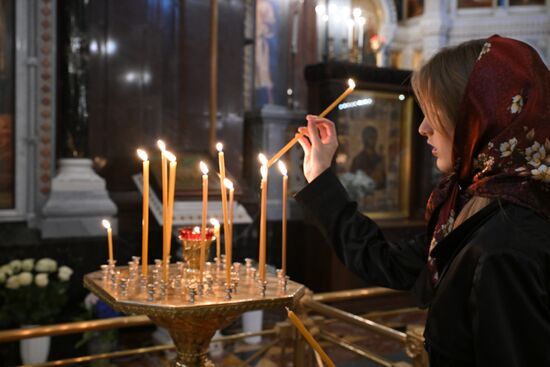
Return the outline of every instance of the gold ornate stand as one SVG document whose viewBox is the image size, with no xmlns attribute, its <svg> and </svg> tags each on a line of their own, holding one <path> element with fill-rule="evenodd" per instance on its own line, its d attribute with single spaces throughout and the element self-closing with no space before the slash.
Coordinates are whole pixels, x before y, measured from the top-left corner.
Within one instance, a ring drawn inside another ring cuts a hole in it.
<svg viewBox="0 0 550 367">
<path fill-rule="evenodd" d="M 168 329 L 174 341 L 177 351 L 177 356 L 171 366 L 180 367 L 215 366 L 207 357 L 208 346 L 216 330 L 225 327 L 246 311 L 289 306 L 293 305 L 304 293 L 304 286 L 295 282 L 268 275 L 263 290 L 255 277 L 255 272 L 249 272 L 250 268 L 239 271 L 238 282 L 234 283 L 232 293 L 228 293 L 222 280 L 223 271 L 212 271 L 208 287 L 203 287 L 203 284 L 187 283 L 181 275 L 183 269 L 171 264 L 169 284 L 160 283 L 149 277 L 146 281 L 140 278 L 127 267 L 112 267 L 110 274 L 105 270 L 87 274 L 84 278 L 84 286 L 113 308 L 127 314 L 142 314 L 147 316 L 157 325 Z"/>
</svg>

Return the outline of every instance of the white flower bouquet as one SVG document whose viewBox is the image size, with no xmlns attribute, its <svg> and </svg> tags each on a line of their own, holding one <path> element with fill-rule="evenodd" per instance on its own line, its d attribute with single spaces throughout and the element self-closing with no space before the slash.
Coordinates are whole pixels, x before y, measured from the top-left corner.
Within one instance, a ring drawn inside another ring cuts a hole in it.
<svg viewBox="0 0 550 367">
<path fill-rule="evenodd" d="M 73 270 L 67 266 L 59 266 L 55 260 L 49 258 L 35 259 L 30 258 L 22 260 L 13 260 L 7 264 L 0 266 L 0 327 L 9 327 L 19 325 L 40 325 L 52 323 L 67 301 L 66 293 Z"/>
</svg>

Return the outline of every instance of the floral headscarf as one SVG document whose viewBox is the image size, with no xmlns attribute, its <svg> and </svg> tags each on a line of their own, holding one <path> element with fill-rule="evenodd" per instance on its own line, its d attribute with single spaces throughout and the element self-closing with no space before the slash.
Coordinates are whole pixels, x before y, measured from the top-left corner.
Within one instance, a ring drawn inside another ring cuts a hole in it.
<svg viewBox="0 0 550 367">
<path fill-rule="evenodd" d="M 461 106 L 453 143 L 453 155 L 454 173 L 444 179 L 431 195 L 426 210 L 430 233 L 433 237 L 430 250 L 452 230 L 455 218 L 469 198 L 476 196 L 502 199 L 531 209 L 550 218 L 550 72 L 534 49 L 523 42 L 495 35 L 489 38 L 484 45 L 468 81 Z M 428 263 L 434 267 L 430 256 Z"/>
</svg>

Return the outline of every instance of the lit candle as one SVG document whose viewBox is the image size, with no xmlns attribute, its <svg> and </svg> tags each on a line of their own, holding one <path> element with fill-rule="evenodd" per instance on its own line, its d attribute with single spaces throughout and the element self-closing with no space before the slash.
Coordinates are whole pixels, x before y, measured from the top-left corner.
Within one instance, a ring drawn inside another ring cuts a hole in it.
<svg viewBox="0 0 550 367">
<path fill-rule="evenodd" d="M 175 155 L 166 150 L 164 154 L 169 162 L 169 172 L 168 179 L 169 183 L 168 187 L 167 208 L 167 223 L 166 236 L 167 236 L 165 253 L 164 251 L 163 255 L 164 273 L 163 273 L 165 282 L 168 280 L 169 260 L 169 255 L 171 251 L 172 226 L 173 218 L 173 213 L 175 190 L 176 173 L 177 163 Z"/>
<path fill-rule="evenodd" d="M 287 307 L 286 308 L 289 319 L 296 328 L 303 336 L 311 347 L 318 353 L 327 366 L 331 367 L 335 367 L 334 363 L 311 334 L 306 328 L 296 314 Z"/>
<path fill-rule="evenodd" d="M 348 79 L 348 88 L 330 105 L 317 117 L 324 118 L 329 113 L 345 98 L 352 93 L 356 86 L 356 85 L 353 79 Z M 270 167 L 277 161 L 290 149 L 294 146 L 303 135 L 303 133 L 297 133 L 293 139 L 288 142 L 285 146 L 270 159 L 267 163 L 268 168 Z"/>
<path fill-rule="evenodd" d="M 219 165 L 220 175 L 220 182 L 222 201 L 223 216 L 225 241 L 226 263 L 226 283 L 227 287 L 231 287 L 231 250 L 230 248 L 231 244 L 228 239 L 228 235 L 230 234 L 228 219 L 227 196 L 226 189 L 224 184 L 225 176 L 225 167 L 224 158 L 223 147 L 222 143 L 217 143 L 216 148 L 218 152 Z"/>
<path fill-rule="evenodd" d="M 288 175 L 286 165 L 282 161 L 278 161 L 278 166 L 280 171 L 283 176 L 282 187 L 282 241 L 281 245 L 282 249 L 282 266 L 281 268 L 284 277 L 286 274 L 286 265 L 287 229 L 287 202 L 288 180 Z"/>
<path fill-rule="evenodd" d="M 203 174 L 202 177 L 202 190 L 203 188 L 202 197 L 202 217 L 201 234 L 203 241 L 206 237 L 206 223 L 207 219 L 208 197 L 208 171 L 209 173 L 208 167 L 202 160 L 199 165 L 200 165 L 200 169 Z"/>
<path fill-rule="evenodd" d="M 142 218 L 142 275 L 147 279 L 148 271 L 148 240 L 149 218 L 149 168 L 150 164 L 147 153 L 143 149 L 138 149 L 137 152 L 138 156 L 142 159 L 143 167 L 143 195 Z"/>
<path fill-rule="evenodd" d="M 214 228 L 214 235 L 216 238 L 216 256 L 217 264 L 219 264 L 221 260 L 221 256 L 220 237 L 220 224 L 218 220 L 214 218 L 211 218 L 210 221 Z"/>
<path fill-rule="evenodd" d="M 114 260 L 113 253 L 113 247 L 112 230 L 111 225 L 109 221 L 105 219 L 102 220 L 102 224 L 107 230 L 108 242 L 108 246 L 109 264 L 113 264 Z"/>
<path fill-rule="evenodd" d="M 259 256 L 259 265 L 260 279 L 263 283 L 266 277 L 265 273 L 266 255 L 266 224 L 267 205 L 268 173 L 267 160 L 265 156 L 260 153 L 259 155 L 259 159 L 262 165 L 260 170 L 262 179 L 261 180 L 261 195 L 260 218 L 260 233 Z"/>
<path fill-rule="evenodd" d="M 157 145 L 161 152 L 161 162 L 162 184 L 162 194 L 163 216 L 163 261 L 164 259 L 164 252 L 166 252 L 167 244 L 167 236 L 168 238 L 167 229 L 167 218 L 168 210 L 167 206 L 168 202 L 167 199 L 168 195 L 167 164 L 167 160 L 165 155 L 166 147 L 165 143 L 161 140 L 157 140 Z"/>
<path fill-rule="evenodd" d="M 224 180 L 224 184 L 227 190 L 229 190 L 229 198 L 228 211 L 229 221 L 228 219 L 229 225 L 229 229 L 230 233 L 229 238 L 232 245 L 232 241 L 233 235 L 232 237 L 233 229 L 233 220 L 234 198 L 234 186 L 231 180 L 230 180 L 226 178 Z"/>
</svg>

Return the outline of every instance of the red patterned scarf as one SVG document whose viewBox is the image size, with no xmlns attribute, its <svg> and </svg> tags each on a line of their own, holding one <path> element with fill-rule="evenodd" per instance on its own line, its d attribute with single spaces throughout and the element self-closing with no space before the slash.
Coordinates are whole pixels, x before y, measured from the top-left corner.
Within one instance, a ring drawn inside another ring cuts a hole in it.
<svg viewBox="0 0 550 367">
<path fill-rule="evenodd" d="M 468 81 L 460 109 L 460 117 L 456 127 L 453 145 L 454 173 L 444 179 L 431 195 L 426 210 L 430 233 L 433 237 L 430 249 L 436 246 L 452 229 L 455 218 L 468 200 L 474 195 L 489 198 L 497 198 L 529 208 L 550 218 L 550 72 L 534 49 L 523 42 L 494 35 L 484 45 Z M 430 268 L 436 269 L 430 257 Z M 432 272 L 437 281 L 437 273 Z"/>
</svg>

